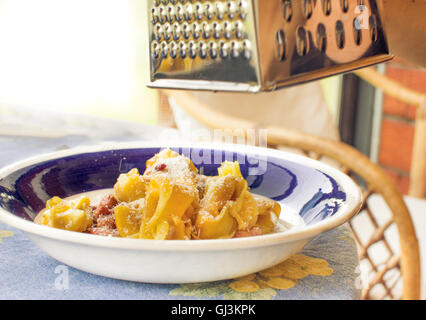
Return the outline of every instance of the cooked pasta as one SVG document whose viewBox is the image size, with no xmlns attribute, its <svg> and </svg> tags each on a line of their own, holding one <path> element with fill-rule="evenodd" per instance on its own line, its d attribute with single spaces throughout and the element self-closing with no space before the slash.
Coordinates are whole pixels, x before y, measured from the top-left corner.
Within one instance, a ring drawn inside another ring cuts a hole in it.
<svg viewBox="0 0 426 320">
<path fill-rule="evenodd" d="M 242 176 L 238 162 L 225 162 L 219 167 L 217 176 L 205 176 L 200 174 L 190 159 L 166 148 L 147 161 L 145 172 L 141 175 L 136 167 L 125 174 L 120 174 L 113 188 L 113 192 L 106 194 L 99 204 L 91 206 L 89 197 L 85 195 L 75 200 L 68 200 L 55 197 L 47 201 L 46 207 L 36 218 L 37 223 L 57 228 L 100 235 L 124 237 L 138 239 L 175 240 L 220 239 L 260 235 L 274 232 L 281 210 L 280 205 L 273 200 L 251 193 L 246 180 Z"/>
</svg>

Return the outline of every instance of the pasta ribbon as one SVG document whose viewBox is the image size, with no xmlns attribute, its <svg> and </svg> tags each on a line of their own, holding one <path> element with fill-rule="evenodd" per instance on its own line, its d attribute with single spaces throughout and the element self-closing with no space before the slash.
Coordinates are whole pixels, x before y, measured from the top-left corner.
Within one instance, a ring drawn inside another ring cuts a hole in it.
<svg viewBox="0 0 426 320">
<path fill-rule="evenodd" d="M 219 176 L 224 177 L 233 177 L 236 181 L 236 186 L 232 198 L 233 201 L 231 210 L 231 214 L 236 220 L 238 224 L 238 230 L 245 230 L 249 229 L 255 225 L 259 214 L 257 205 L 252 195 L 249 191 L 248 185 L 246 181 L 242 176 L 239 164 L 237 161 L 233 162 L 225 161 L 218 170 Z"/>
<path fill-rule="evenodd" d="M 146 162 L 146 169 L 145 174 L 156 168 L 159 164 L 160 166 L 164 164 L 168 172 L 172 174 L 184 174 L 184 172 L 176 172 L 172 169 L 184 169 L 176 166 L 176 163 L 179 163 L 184 166 L 189 168 L 190 172 L 196 173 L 198 172 L 192 161 L 190 159 L 180 155 L 180 154 L 169 149 L 164 149 L 157 154 L 151 158 Z M 177 160 L 172 166 L 168 165 L 169 159 Z M 168 170 L 171 169 L 171 172 Z M 174 158 L 179 158 L 175 159 Z"/>
<path fill-rule="evenodd" d="M 241 173 L 239 164 L 236 160 L 235 162 L 226 161 L 222 163 L 222 164 L 218 169 L 218 173 L 221 177 L 229 175 L 243 178 L 242 174 Z"/>
<path fill-rule="evenodd" d="M 281 209 L 280 205 L 277 202 L 262 196 L 256 195 L 252 195 L 257 205 L 259 211 L 259 215 L 257 220 L 256 225 L 262 229 L 263 234 L 270 233 L 274 231 L 276 224 L 280 215 Z"/>
<path fill-rule="evenodd" d="M 186 212 L 196 198 L 196 190 L 187 185 L 174 181 L 164 176 L 157 176 L 150 181 L 148 194 L 146 200 L 146 206 L 144 212 L 140 229 L 140 238 L 161 240 L 170 239 L 178 239 L 182 240 L 186 239 L 186 232 L 185 223 L 183 219 Z"/>
<path fill-rule="evenodd" d="M 140 228 L 143 211 L 143 208 L 134 209 L 122 204 L 115 207 L 114 210 L 115 221 L 117 229 L 121 237 L 130 237 L 138 233 Z"/>
</svg>

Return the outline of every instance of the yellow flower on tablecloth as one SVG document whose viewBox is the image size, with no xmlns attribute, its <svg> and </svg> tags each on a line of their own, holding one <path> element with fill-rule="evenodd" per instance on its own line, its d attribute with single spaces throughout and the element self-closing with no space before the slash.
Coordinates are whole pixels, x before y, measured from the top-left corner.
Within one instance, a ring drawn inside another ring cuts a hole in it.
<svg viewBox="0 0 426 320">
<path fill-rule="evenodd" d="M 296 279 L 302 279 L 308 276 L 309 274 L 301 265 L 297 263 L 293 260 L 287 260 L 279 265 L 280 267 L 283 271 L 281 275 L 282 276 L 287 278 Z"/>
<path fill-rule="evenodd" d="M 290 279 L 277 277 L 273 277 L 271 278 L 270 278 L 266 281 L 265 282 L 269 287 L 280 290 L 286 290 L 291 288 L 295 286 L 296 284 L 296 282 Z"/>
<path fill-rule="evenodd" d="M 229 287 L 235 291 L 242 293 L 256 292 L 256 284 L 259 289 L 264 288 L 272 288 L 278 290 L 286 290 L 295 286 L 298 280 L 305 278 L 309 275 L 322 276 L 328 276 L 333 273 L 333 269 L 329 267 L 327 261 L 319 258 L 315 258 L 300 254 L 296 254 L 285 261 L 277 265 L 254 274 L 242 278 L 234 279 L 235 281 L 230 283 Z"/>
<path fill-rule="evenodd" d="M 328 267 L 323 267 L 309 266 L 304 269 L 304 271 L 305 271 L 312 275 L 319 276 L 328 276 L 332 274 L 333 273 L 333 269 Z"/>
<path fill-rule="evenodd" d="M 217 297 L 223 294 L 225 299 L 271 299 L 277 294 L 277 290 L 287 290 L 292 288 L 297 285 L 298 281 L 310 275 L 319 276 L 328 276 L 333 273 L 333 269 L 329 267 L 328 262 L 323 259 L 311 257 L 301 254 L 296 254 L 285 261 L 277 265 L 254 274 L 248 275 L 231 280 L 212 283 L 182 285 L 169 293 L 172 295 L 178 295 L 202 297 Z"/>
<path fill-rule="evenodd" d="M 0 230 L 0 243 L 2 242 L 3 238 L 5 238 L 13 236 L 15 234 L 11 231 L 7 230 Z"/>
<path fill-rule="evenodd" d="M 277 277 L 281 276 L 284 272 L 284 270 L 279 266 L 275 266 L 270 268 L 259 272 L 259 275 L 266 277 Z"/>
<path fill-rule="evenodd" d="M 289 260 L 292 261 L 293 261 L 298 264 L 304 266 L 324 266 L 324 267 L 328 266 L 328 262 L 326 260 L 318 258 L 311 257 L 301 254 L 297 254 L 287 259 L 284 263 Z"/>
<path fill-rule="evenodd" d="M 238 280 L 230 283 L 229 286 L 232 289 L 236 291 L 241 292 L 247 293 L 254 292 L 258 291 L 260 288 L 258 284 L 256 282 L 248 280 Z"/>
<path fill-rule="evenodd" d="M 254 279 L 255 279 L 256 275 L 257 274 L 249 274 L 249 275 L 233 279 L 236 280 L 246 280 L 250 281 Z"/>
</svg>

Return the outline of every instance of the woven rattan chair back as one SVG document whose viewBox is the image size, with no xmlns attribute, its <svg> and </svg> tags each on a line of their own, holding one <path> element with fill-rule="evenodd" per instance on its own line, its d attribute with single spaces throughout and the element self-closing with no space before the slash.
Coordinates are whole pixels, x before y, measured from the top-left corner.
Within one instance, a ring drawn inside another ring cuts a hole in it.
<svg viewBox="0 0 426 320">
<path fill-rule="evenodd" d="M 298 132 L 272 126 L 263 128 L 268 130 L 268 139 L 269 147 L 280 148 L 284 147 L 298 150 L 307 156 L 317 160 L 332 161 L 344 172 L 353 178 L 360 186 L 363 191 L 363 205 L 360 213 L 349 222 L 358 245 L 360 262 L 365 268 L 368 273 L 366 281 L 362 281 L 363 287 L 362 298 L 367 299 L 420 299 L 420 264 L 419 249 L 414 227 L 409 212 L 397 187 L 392 179 L 377 165 L 364 155 L 354 148 L 341 142 L 329 140 Z M 179 105 L 191 116 L 203 125 L 213 129 L 254 129 L 259 128 L 256 123 L 228 116 L 214 111 L 199 103 L 188 93 L 181 91 L 166 91 L 165 94 Z M 378 196 L 383 200 L 391 214 L 384 220 L 380 218 L 384 216 L 379 212 L 374 212 L 369 203 L 370 198 Z M 364 227 L 357 228 L 356 218 L 363 214 L 373 229 L 367 236 L 364 232 Z M 397 247 L 393 246 L 386 234 L 393 228 L 397 233 Z M 376 246 L 382 246 L 382 255 L 386 259 L 375 259 Z M 402 287 L 398 291 L 398 284 Z"/>
</svg>

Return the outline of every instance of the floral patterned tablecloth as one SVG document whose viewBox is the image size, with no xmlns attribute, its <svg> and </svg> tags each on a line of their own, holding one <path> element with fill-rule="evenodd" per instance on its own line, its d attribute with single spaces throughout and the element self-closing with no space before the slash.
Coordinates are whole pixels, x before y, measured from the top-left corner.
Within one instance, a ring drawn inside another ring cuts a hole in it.
<svg viewBox="0 0 426 320">
<path fill-rule="evenodd" d="M 277 266 L 243 278 L 202 284 L 168 285 L 136 283 L 107 278 L 86 273 L 64 265 L 44 253 L 20 231 L 0 223 L 0 299 L 360 299 L 359 285 L 360 279 L 356 246 L 348 226 L 344 225 L 321 235 L 310 242 L 301 253 Z M 26 115 L 24 110 L 8 109 L 9 115 L 0 108 L 1 117 L 0 125 L 3 129 L 8 126 L 15 129 L 20 126 L 27 131 L 15 130 L 16 134 L 0 130 L 0 167 L 22 158 L 43 153 L 85 144 L 94 144 L 107 141 L 140 141 L 157 137 L 161 128 L 138 125 L 94 118 L 81 120 L 77 117 L 57 115 Z M 46 127 L 37 128 L 41 124 Z"/>
<path fill-rule="evenodd" d="M 208 283 L 176 285 L 152 284 L 138 283 L 107 278 L 86 273 L 64 265 L 44 253 L 21 232 L 0 223 L 0 299 L 168 299 L 333 299 L 358 299 L 360 295 L 357 284 L 359 283 L 358 262 L 355 245 L 349 228 L 345 225 L 321 235 L 308 244 L 301 253 L 278 266 L 244 278 Z"/>
</svg>

